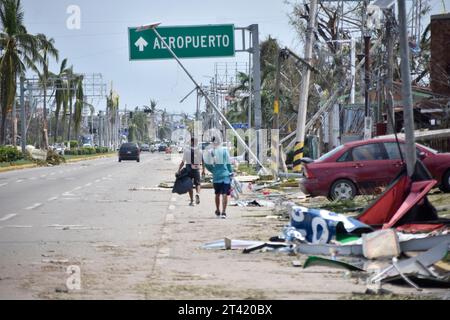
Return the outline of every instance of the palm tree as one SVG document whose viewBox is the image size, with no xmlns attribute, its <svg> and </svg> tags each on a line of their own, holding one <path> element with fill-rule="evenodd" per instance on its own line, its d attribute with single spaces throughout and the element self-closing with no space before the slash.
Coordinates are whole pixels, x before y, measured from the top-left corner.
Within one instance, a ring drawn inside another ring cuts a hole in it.
<svg viewBox="0 0 450 320">
<path fill-rule="evenodd" d="M 56 92 L 55 95 L 56 106 L 55 113 L 55 118 L 54 135 L 53 133 L 55 143 L 57 140 L 59 129 L 59 114 L 61 110 L 61 107 L 63 107 L 63 111 L 65 114 L 67 107 L 66 107 L 66 96 L 67 92 L 66 87 L 66 77 L 69 71 L 69 68 L 67 68 L 67 59 L 64 59 L 61 64 L 59 74 L 53 76 L 56 78 L 55 85 Z"/>
<path fill-rule="evenodd" d="M 11 110 L 16 94 L 16 89 L 17 77 L 24 75 L 27 67 L 37 72 L 36 63 L 39 59 L 39 42 L 36 36 L 27 33 L 24 23 L 24 14 L 20 0 L 0 0 L 0 22 L 1 26 L 0 37 L 0 46 L 4 52 L 0 62 L 0 102 L 2 118 L 0 129 L 0 144 L 5 144 L 6 120 L 8 114 Z"/>
<path fill-rule="evenodd" d="M 68 71 L 67 75 L 66 90 L 66 98 L 68 102 L 67 106 L 68 104 L 68 112 L 69 114 L 67 136 L 67 140 L 70 141 L 71 135 L 72 113 L 73 115 L 73 99 L 75 95 L 75 92 L 74 87 L 76 84 L 75 75 L 73 71 L 73 66 L 71 66 Z M 67 114 L 67 110 L 64 111 L 66 111 L 63 115 L 64 122 L 65 122 L 65 118 Z"/>
<path fill-rule="evenodd" d="M 109 136 L 109 140 L 108 144 L 111 145 L 116 137 L 116 135 L 113 136 L 111 133 L 115 130 L 114 127 L 115 122 L 117 117 L 116 116 L 117 110 L 119 106 L 119 95 L 115 92 L 114 92 L 112 88 L 112 83 L 111 85 L 111 89 L 109 95 L 105 98 L 107 98 L 107 113 L 109 116 L 109 127 L 108 132 L 110 132 Z"/>
<path fill-rule="evenodd" d="M 230 90 L 229 94 L 233 97 L 239 98 L 235 100 L 231 105 L 227 113 L 227 117 L 229 117 L 231 122 L 243 122 L 247 119 L 248 111 L 250 100 L 250 79 L 249 75 L 243 72 L 238 72 L 238 84 Z"/>
<path fill-rule="evenodd" d="M 46 104 L 47 102 L 47 90 L 49 75 L 50 75 L 49 68 L 49 57 L 54 57 L 58 62 L 58 50 L 54 46 L 54 39 L 52 38 L 48 39 L 44 34 L 38 34 L 37 36 L 39 44 L 39 52 L 41 57 L 42 65 L 42 72 L 38 74 L 40 79 L 41 84 L 43 88 L 44 101 L 43 106 L 43 132 L 44 149 L 48 149 L 47 114 Z"/>
<path fill-rule="evenodd" d="M 76 139 L 78 139 L 79 133 L 80 124 L 82 119 L 82 111 L 85 105 L 84 99 L 83 84 L 83 76 L 81 75 L 77 77 L 76 84 L 77 88 L 75 98 L 76 98 L 75 102 L 74 119 L 75 133 Z"/>
</svg>

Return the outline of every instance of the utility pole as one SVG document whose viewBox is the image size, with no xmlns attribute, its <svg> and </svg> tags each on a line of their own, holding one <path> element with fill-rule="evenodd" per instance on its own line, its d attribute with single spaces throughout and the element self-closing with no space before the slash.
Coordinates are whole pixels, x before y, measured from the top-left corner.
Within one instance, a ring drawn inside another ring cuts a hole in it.
<svg viewBox="0 0 450 320">
<path fill-rule="evenodd" d="M 369 97 L 370 79 L 370 74 L 371 70 L 370 65 L 371 61 L 370 60 L 370 42 L 371 38 L 370 35 L 364 35 L 364 46 L 365 54 L 364 52 L 365 60 L 365 71 L 364 75 L 365 85 L 365 112 L 364 139 L 370 139 L 372 135 L 371 133 L 372 127 L 372 120 L 370 112 L 370 101 Z"/>
<path fill-rule="evenodd" d="M 253 75 L 254 113 L 254 125 L 256 130 L 261 129 L 262 122 L 261 103 L 261 80 L 260 55 L 259 32 L 258 24 L 253 24 L 249 26 L 252 37 L 252 55 Z"/>
<path fill-rule="evenodd" d="M 407 33 L 407 24 L 406 15 L 405 0 L 398 0 L 399 31 L 401 60 L 402 95 L 403 101 L 403 115 L 404 119 L 406 156 L 405 156 L 407 168 L 407 173 L 410 178 L 413 175 L 416 162 L 416 155 L 414 131 L 413 98 L 412 97 L 411 80 L 409 60 L 409 49 Z"/>
<path fill-rule="evenodd" d="M 303 158 L 305 131 L 307 106 L 309 90 L 310 74 L 311 72 L 309 68 L 305 66 L 304 69 L 302 83 L 300 91 L 300 99 L 299 103 L 297 124 L 296 137 L 296 143 L 294 149 L 294 160 L 293 165 L 294 172 L 300 172 L 302 167 L 300 159 Z M 317 0 L 311 0 L 310 5 L 310 12 L 306 36 L 304 60 L 311 65 L 312 59 L 312 53 L 314 37 L 314 31 L 316 23 L 317 5 Z"/>
<path fill-rule="evenodd" d="M 21 143 L 22 153 L 25 154 L 26 148 L 26 122 L 25 103 L 25 99 L 24 95 L 25 91 L 25 86 L 24 81 L 25 83 L 25 79 L 22 75 L 20 78 L 20 95 L 21 115 Z"/>
<path fill-rule="evenodd" d="M 274 175 L 276 177 L 278 172 L 280 144 L 279 143 L 279 102 L 281 70 L 281 64 L 283 59 L 287 58 L 283 50 L 278 50 L 278 56 L 276 66 L 276 73 L 275 94 L 273 106 L 273 117 L 271 135 L 271 168 Z"/>
<path fill-rule="evenodd" d="M 256 131 L 256 139 L 257 141 L 256 154 L 260 162 L 264 157 L 260 154 L 263 150 L 260 149 L 262 139 L 263 139 L 261 130 L 262 126 L 261 96 L 261 79 L 260 56 L 259 31 L 258 24 L 253 24 L 249 26 L 252 38 L 252 49 L 253 79 L 253 89 L 254 111 L 254 127 Z"/>
<path fill-rule="evenodd" d="M 394 53 L 393 55 L 394 47 L 394 14 L 392 9 L 389 9 L 386 13 L 386 42 L 387 59 L 386 63 L 387 65 L 387 69 L 385 87 L 385 99 L 387 108 L 386 112 L 387 116 L 387 133 L 391 134 L 395 133 L 395 116 L 393 100 L 393 75 Z"/>
</svg>

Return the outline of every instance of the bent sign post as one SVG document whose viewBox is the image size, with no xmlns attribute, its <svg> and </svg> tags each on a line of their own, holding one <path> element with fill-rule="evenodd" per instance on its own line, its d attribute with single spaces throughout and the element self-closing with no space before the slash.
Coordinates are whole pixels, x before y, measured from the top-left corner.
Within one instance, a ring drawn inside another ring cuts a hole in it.
<svg viewBox="0 0 450 320">
<path fill-rule="evenodd" d="M 173 57 L 166 47 L 166 45 L 170 47 L 179 58 L 221 57 L 231 57 L 235 55 L 234 31 L 234 25 L 230 24 L 223 25 L 183 26 L 158 27 L 157 29 L 164 41 L 158 38 L 152 29 L 136 32 L 137 28 L 128 28 L 129 42 L 129 52 L 130 60 L 168 59 Z"/>
</svg>

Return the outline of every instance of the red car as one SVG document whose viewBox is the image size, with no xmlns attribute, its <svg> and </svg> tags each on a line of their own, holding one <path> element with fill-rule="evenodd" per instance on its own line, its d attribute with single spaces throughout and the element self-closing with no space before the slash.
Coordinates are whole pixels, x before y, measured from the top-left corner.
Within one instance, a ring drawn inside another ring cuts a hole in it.
<svg viewBox="0 0 450 320">
<path fill-rule="evenodd" d="M 314 196 L 326 196 L 330 199 L 352 199 L 355 195 L 371 193 L 378 187 L 388 185 L 400 171 L 403 165 L 397 143 L 395 139 L 371 139 L 369 140 L 351 142 L 340 146 L 325 154 L 318 159 L 304 165 L 304 177 L 300 184 L 304 192 Z M 439 188 L 445 192 L 450 192 L 450 153 L 438 153 L 437 151 L 419 144 L 416 144 L 418 158 L 422 161 L 438 184 Z M 405 146 L 403 140 L 399 140 L 403 155 Z"/>
</svg>

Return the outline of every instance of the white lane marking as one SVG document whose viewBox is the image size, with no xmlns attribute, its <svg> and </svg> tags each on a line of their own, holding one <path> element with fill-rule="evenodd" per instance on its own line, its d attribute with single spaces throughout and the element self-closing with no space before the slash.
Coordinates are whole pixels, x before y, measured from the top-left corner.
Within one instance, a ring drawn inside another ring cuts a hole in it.
<svg viewBox="0 0 450 320">
<path fill-rule="evenodd" d="M 50 174 L 50 175 L 54 175 L 56 173 L 53 172 L 51 173 Z"/>
<path fill-rule="evenodd" d="M 53 201 L 59 198 L 58 197 L 58 196 L 55 196 L 50 198 L 46 201 L 50 201 L 48 202 Z"/>
<path fill-rule="evenodd" d="M 8 214 L 4 216 L 5 217 L 0 218 L 0 221 L 5 221 L 17 215 L 18 214 Z"/>
<path fill-rule="evenodd" d="M 79 186 L 75 188 L 74 187 L 73 191 L 79 190 L 83 187 Z"/>
<path fill-rule="evenodd" d="M 67 197 L 74 196 L 76 195 L 69 192 L 65 192 L 61 195 L 64 197 Z"/>
<path fill-rule="evenodd" d="M 177 199 L 174 195 L 171 199 L 172 202 L 176 202 L 177 200 Z"/>
<path fill-rule="evenodd" d="M 94 181 L 97 183 L 101 181 L 102 180 L 98 179 Z"/>
<path fill-rule="evenodd" d="M 30 180 L 36 180 L 38 178 L 36 177 L 31 177 Z"/>
<path fill-rule="evenodd" d="M 36 203 L 33 205 L 25 208 L 25 210 L 32 210 L 37 208 L 43 205 L 42 203 Z"/>
<path fill-rule="evenodd" d="M 32 226 L 30 225 L 8 225 L 4 226 L 4 228 L 32 228 Z"/>
<path fill-rule="evenodd" d="M 174 215 L 172 214 L 167 214 L 166 217 L 166 223 L 170 223 L 174 222 Z"/>
<path fill-rule="evenodd" d="M 92 185 L 92 183 L 88 183 L 84 186 L 88 187 Z"/>
<path fill-rule="evenodd" d="M 0 183 L 0 187 L 2 187 L 8 184 L 9 183 L 2 183 L 1 185 Z"/>
<path fill-rule="evenodd" d="M 170 205 L 169 208 L 169 210 L 174 210 L 175 208 L 175 206 L 174 205 Z"/>
<path fill-rule="evenodd" d="M 170 256 L 170 248 L 166 247 L 161 247 L 163 248 L 160 248 L 157 254 L 157 263 L 161 263 L 163 261 L 159 261 L 162 259 L 167 258 Z"/>
<path fill-rule="evenodd" d="M 25 181 L 23 179 L 19 179 L 15 182 L 19 183 Z"/>
</svg>

